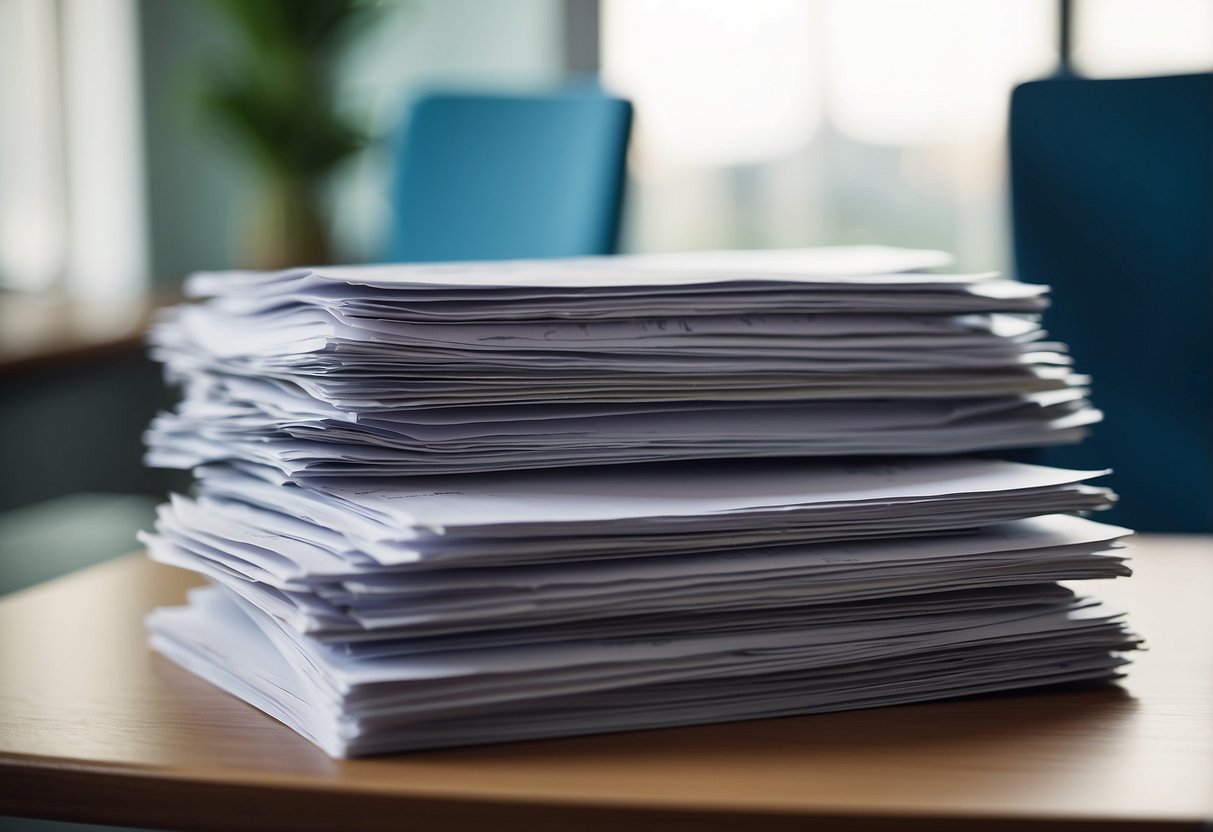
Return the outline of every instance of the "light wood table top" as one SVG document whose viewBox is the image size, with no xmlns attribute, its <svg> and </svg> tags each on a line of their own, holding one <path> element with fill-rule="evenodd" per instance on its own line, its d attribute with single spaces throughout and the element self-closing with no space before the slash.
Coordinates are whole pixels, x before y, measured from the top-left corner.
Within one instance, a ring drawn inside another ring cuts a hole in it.
<svg viewBox="0 0 1213 832">
<path fill-rule="evenodd" d="M 1149 642 L 1122 686 L 1095 686 L 844 713 L 409 754 L 368 760 L 334 761 L 273 720 L 148 652 L 140 618 L 153 606 L 177 603 L 196 578 L 131 556 L 0 599 L 0 813 L 181 829 L 577 830 L 960 829 L 1199 829 L 1213 817 L 1213 542 L 1210 538 L 1149 536 L 1138 541 L 1134 578 L 1088 585 L 1096 593 L 1129 609 L 1133 625 Z"/>
<path fill-rule="evenodd" d="M 168 291 L 117 301 L 88 301 L 52 294 L 26 294 L 0 291 L 0 379 L 38 371 L 85 365 L 91 362 L 142 355 L 146 348 L 145 334 L 157 309 L 179 302 L 182 298 L 178 292 Z"/>
</svg>

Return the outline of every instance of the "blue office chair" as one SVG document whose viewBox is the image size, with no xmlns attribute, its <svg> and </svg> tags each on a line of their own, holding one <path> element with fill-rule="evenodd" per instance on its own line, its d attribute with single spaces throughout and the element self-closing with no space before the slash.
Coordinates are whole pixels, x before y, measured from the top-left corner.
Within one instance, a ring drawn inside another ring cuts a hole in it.
<svg viewBox="0 0 1213 832">
<path fill-rule="evenodd" d="M 391 193 L 393 219 L 385 257 L 392 262 L 566 257 L 614 253 L 618 230 L 632 109 L 628 102 L 589 91 L 546 95 L 428 94 L 417 101 L 396 143 L 397 170 Z"/>
<path fill-rule="evenodd" d="M 1158 78 L 1111 80 L 1056 79 L 1023 84 L 1013 94 L 1010 121 L 1011 175 L 1016 266 L 1021 280 L 1053 284 L 1053 306 L 1044 316 L 1048 330 L 1071 345 L 1078 369 L 1094 375 L 1093 398 L 1107 416 L 1082 446 L 1045 450 L 1038 458 L 1047 463 L 1080 467 L 1113 467 L 1121 502 L 1106 518 L 1148 531 L 1213 532 L 1213 74 Z"/>
</svg>

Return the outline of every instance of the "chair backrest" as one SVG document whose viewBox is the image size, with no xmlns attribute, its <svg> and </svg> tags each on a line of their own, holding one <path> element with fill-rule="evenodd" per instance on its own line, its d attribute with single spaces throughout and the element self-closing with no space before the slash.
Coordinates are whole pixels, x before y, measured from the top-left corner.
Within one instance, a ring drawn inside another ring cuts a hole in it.
<svg viewBox="0 0 1213 832">
<path fill-rule="evenodd" d="M 1020 279 L 1053 285 L 1053 305 L 1044 318 L 1050 333 L 1071 345 L 1078 370 L 1093 374 L 1092 398 L 1106 416 L 1084 445 L 1042 452 L 1044 462 L 1083 467 L 1114 467 L 1113 485 L 1122 499 L 1107 519 L 1152 531 L 1213 532 L 1213 74 L 1159 78 L 1103 80 L 1059 79 L 1023 84 L 1013 94 L 1010 123 L 1011 174 L 1016 266 Z"/>
<path fill-rule="evenodd" d="M 393 219 L 385 255 L 391 261 L 432 261 L 561 257 L 611 254 L 615 249 L 620 214 L 631 113 L 630 104 L 597 91 L 544 95 L 432 93 L 417 100 L 395 146 L 397 169 L 391 193 Z"/>
</svg>

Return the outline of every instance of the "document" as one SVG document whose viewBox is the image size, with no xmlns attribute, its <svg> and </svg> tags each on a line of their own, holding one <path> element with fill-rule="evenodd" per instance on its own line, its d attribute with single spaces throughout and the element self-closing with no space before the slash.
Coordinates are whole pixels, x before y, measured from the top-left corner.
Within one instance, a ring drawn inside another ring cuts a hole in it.
<svg viewBox="0 0 1213 832">
<path fill-rule="evenodd" d="M 189 292 L 205 301 L 168 314 L 152 333 L 153 351 L 184 390 L 178 411 L 158 417 L 148 434 L 150 465 L 187 468 L 223 460 L 269 466 L 292 478 L 343 476 L 417 476 L 701 459 L 958 453 L 1079 441 L 1100 415 L 1086 400 L 1086 378 L 1076 371 L 1064 344 L 1046 340 L 1036 315 L 1045 305 L 1047 287 L 1022 284 L 988 273 L 963 275 L 917 271 L 948 263 L 943 253 L 874 247 L 820 250 L 700 253 L 530 262 L 334 267 L 267 273 L 211 273 L 191 277 Z"/>
<path fill-rule="evenodd" d="M 855 706 L 855 690 L 864 690 L 862 705 L 887 704 L 1069 680 L 1115 677 L 1123 663 L 1114 652 L 1133 647 L 1119 612 L 1081 598 L 1061 599 L 1020 609 L 918 616 L 892 631 L 881 620 L 752 634 L 660 639 L 629 639 L 570 644 L 559 650 L 550 645 L 372 659 L 351 657 L 290 633 L 217 589 L 194 591 L 189 607 L 155 612 L 150 622 L 153 645 L 168 657 L 274 715 L 337 757 L 396 750 L 832 710 Z"/>
</svg>

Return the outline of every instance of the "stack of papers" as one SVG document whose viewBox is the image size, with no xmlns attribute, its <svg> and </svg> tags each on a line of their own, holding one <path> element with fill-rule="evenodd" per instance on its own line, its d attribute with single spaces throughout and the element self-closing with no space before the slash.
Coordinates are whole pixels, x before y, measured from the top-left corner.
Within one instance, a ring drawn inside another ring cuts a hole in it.
<svg viewBox="0 0 1213 832">
<path fill-rule="evenodd" d="M 988 276 L 952 276 L 896 271 L 939 265 L 936 253 L 864 249 L 442 266 L 362 267 L 196 276 L 191 285 L 209 301 L 179 310 L 156 331 L 156 350 L 187 391 L 182 407 L 149 430 L 151 462 L 194 468 L 197 488 L 161 506 L 155 532 L 141 536 L 153 558 L 208 577 L 184 607 L 158 610 L 148 619 L 152 645 L 168 658 L 284 722 L 334 756 L 764 717 L 911 702 L 1070 681 L 1115 678 L 1137 641 L 1119 613 L 1056 582 L 1127 575 L 1123 529 L 1078 516 L 1110 506 L 1115 495 L 1091 481 L 1106 474 L 939 453 L 1069 440 L 1096 418 L 1059 345 L 1044 343 L 1034 317 L 1042 290 Z"/>
<path fill-rule="evenodd" d="M 150 464 L 182 468 L 228 459 L 269 466 L 290 477 L 420 475 L 714 458 L 953 453 L 1078 441 L 1100 416 L 1085 400 L 1087 379 L 1072 372 L 1064 345 L 1047 341 L 1038 320 L 1046 289 L 986 275 L 944 275 L 903 271 L 947 261 L 939 252 L 868 248 L 646 256 L 524 263 L 354 267 L 194 276 L 186 288 L 208 302 L 180 309 L 153 331 L 154 354 L 185 387 L 179 411 L 157 418 L 149 435 Z"/>
<path fill-rule="evenodd" d="M 178 497 L 160 510 L 159 534 L 145 538 L 153 559 L 199 571 L 216 583 L 183 609 L 158 611 L 151 620 L 154 645 L 165 655 L 294 726 L 334 755 L 850 707 L 858 688 L 881 704 L 1115 673 L 1132 641 L 1116 612 L 1060 589 L 1053 581 L 1128 574 L 1119 542 L 1129 530 L 1052 512 L 1105 508 L 1112 495 L 1085 482 L 1100 474 L 985 460 L 904 462 L 811 462 L 627 467 L 387 481 L 342 480 L 280 485 L 227 468 L 203 470 L 197 499 Z"/>
</svg>

